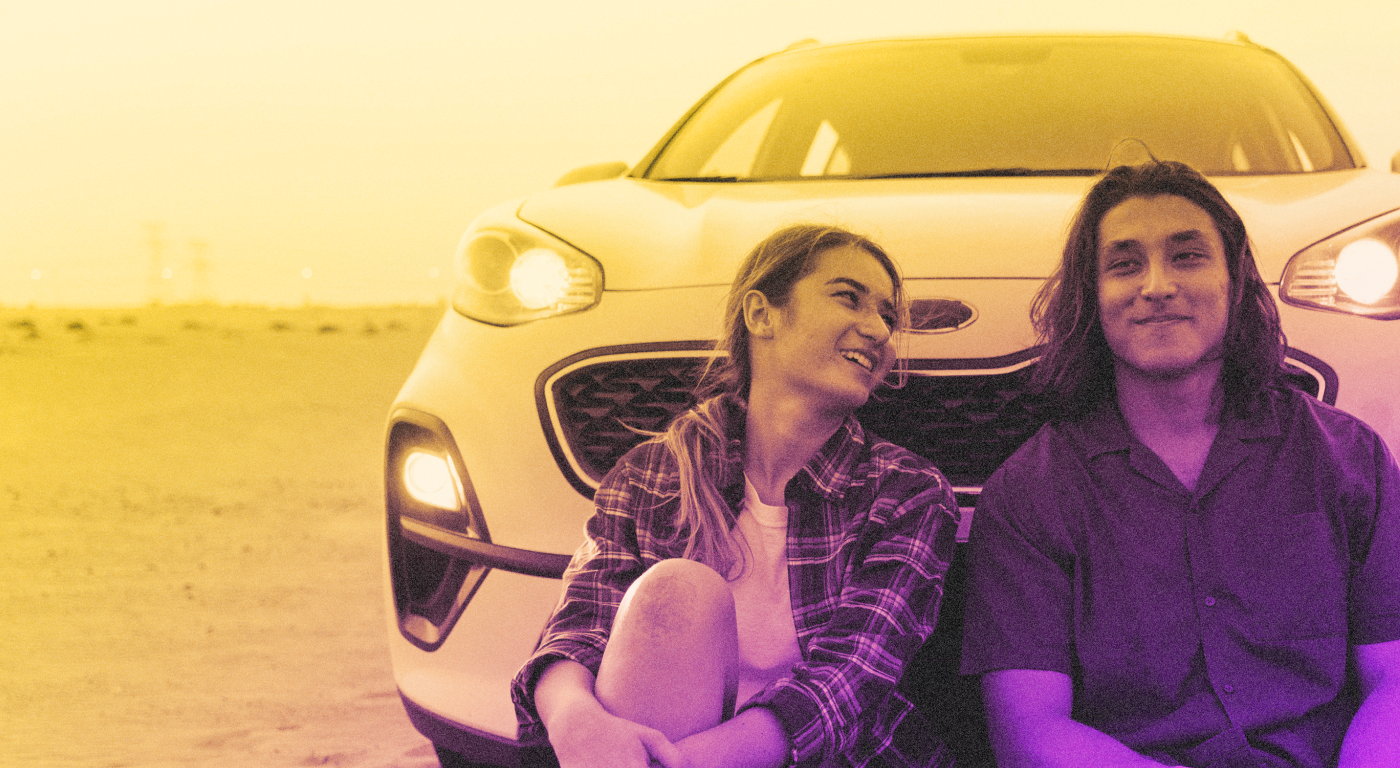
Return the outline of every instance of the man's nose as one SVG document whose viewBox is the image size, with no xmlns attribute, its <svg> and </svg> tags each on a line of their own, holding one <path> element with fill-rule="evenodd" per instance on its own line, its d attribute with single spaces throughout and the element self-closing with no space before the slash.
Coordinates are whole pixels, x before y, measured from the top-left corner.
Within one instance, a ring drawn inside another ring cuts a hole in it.
<svg viewBox="0 0 1400 768">
<path fill-rule="evenodd" d="M 1141 292 L 1144 297 L 1151 299 L 1165 298 L 1174 295 L 1177 288 L 1174 275 L 1168 267 L 1165 258 L 1150 258 L 1146 266 Z"/>
</svg>

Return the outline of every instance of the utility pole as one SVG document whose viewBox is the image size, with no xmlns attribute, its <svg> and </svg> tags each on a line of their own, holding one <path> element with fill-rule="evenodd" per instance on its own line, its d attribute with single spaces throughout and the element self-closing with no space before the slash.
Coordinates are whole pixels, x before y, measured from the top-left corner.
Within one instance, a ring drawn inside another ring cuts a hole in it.
<svg viewBox="0 0 1400 768">
<path fill-rule="evenodd" d="M 205 241 L 191 238 L 188 242 L 188 248 L 191 254 L 190 260 L 191 278 L 191 291 L 190 300 L 194 303 L 213 303 L 215 299 L 210 278 L 211 265 L 207 255 L 209 244 Z"/>
<path fill-rule="evenodd" d="M 164 224 L 160 222 L 146 222 L 144 226 L 147 236 L 150 260 L 147 284 L 149 302 L 153 305 L 159 305 L 170 298 L 169 284 L 173 273 L 165 266 L 164 255 L 166 243 L 164 236 Z"/>
</svg>

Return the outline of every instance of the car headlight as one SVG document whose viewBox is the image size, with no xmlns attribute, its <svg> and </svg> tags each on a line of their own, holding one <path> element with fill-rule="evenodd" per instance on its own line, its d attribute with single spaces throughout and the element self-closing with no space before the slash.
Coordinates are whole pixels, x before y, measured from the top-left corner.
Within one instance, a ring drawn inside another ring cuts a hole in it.
<svg viewBox="0 0 1400 768">
<path fill-rule="evenodd" d="M 418 450 L 409 453 L 405 459 L 402 473 L 405 487 L 409 495 L 421 502 L 443 510 L 455 511 L 461 508 L 461 482 L 449 457 Z"/>
<path fill-rule="evenodd" d="M 600 300 L 603 284 L 602 270 L 598 262 L 564 242 L 538 230 L 491 228 L 468 233 L 458 251 L 455 262 L 456 278 L 452 302 L 455 310 L 467 317 L 492 325 L 511 326 L 590 308 Z"/>
<path fill-rule="evenodd" d="M 1379 319 L 1400 319 L 1400 235 L 1400 211 L 1394 211 L 1351 228 L 1300 251 L 1286 265 L 1278 293 L 1285 303 L 1303 307 L 1349 313 Z"/>
</svg>

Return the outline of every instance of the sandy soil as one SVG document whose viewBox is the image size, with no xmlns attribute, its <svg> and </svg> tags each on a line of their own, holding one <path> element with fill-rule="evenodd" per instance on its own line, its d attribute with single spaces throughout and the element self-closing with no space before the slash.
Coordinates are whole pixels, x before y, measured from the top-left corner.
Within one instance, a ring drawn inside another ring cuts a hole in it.
<svg viewBox="0 0 1400 768">
<path fill-rule="evenodd" d="M 407 722 L 393 685 L 386 651 L 381 564 L 383 428 L 387 410 L 442 312 L 440 308 L 291 309 L 169 307 L 132 310 L 0 310 L 0 679 L 0 764 L 32 766 L 437 766 L 431 747 Z"/>
</svg>

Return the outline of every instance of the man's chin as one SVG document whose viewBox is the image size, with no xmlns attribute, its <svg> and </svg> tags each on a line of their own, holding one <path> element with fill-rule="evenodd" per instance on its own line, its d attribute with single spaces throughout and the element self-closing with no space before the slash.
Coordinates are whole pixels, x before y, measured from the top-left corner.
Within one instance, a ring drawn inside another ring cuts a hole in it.
<svg viewBox="0 0 1400 768">
<path fill-rule="evenodd" d="M 1206 373 L 1218 376 L 1221 362 L 1220 358 L 1209 360 L 1197 357 L 1186 358 L 1169 356 L 1162 356 L 1131 361 L 1119 361 L 1119 374 L 1128 373 L 1146 380 L 1164 383 L 1180 381 Z"/>
</svg>

